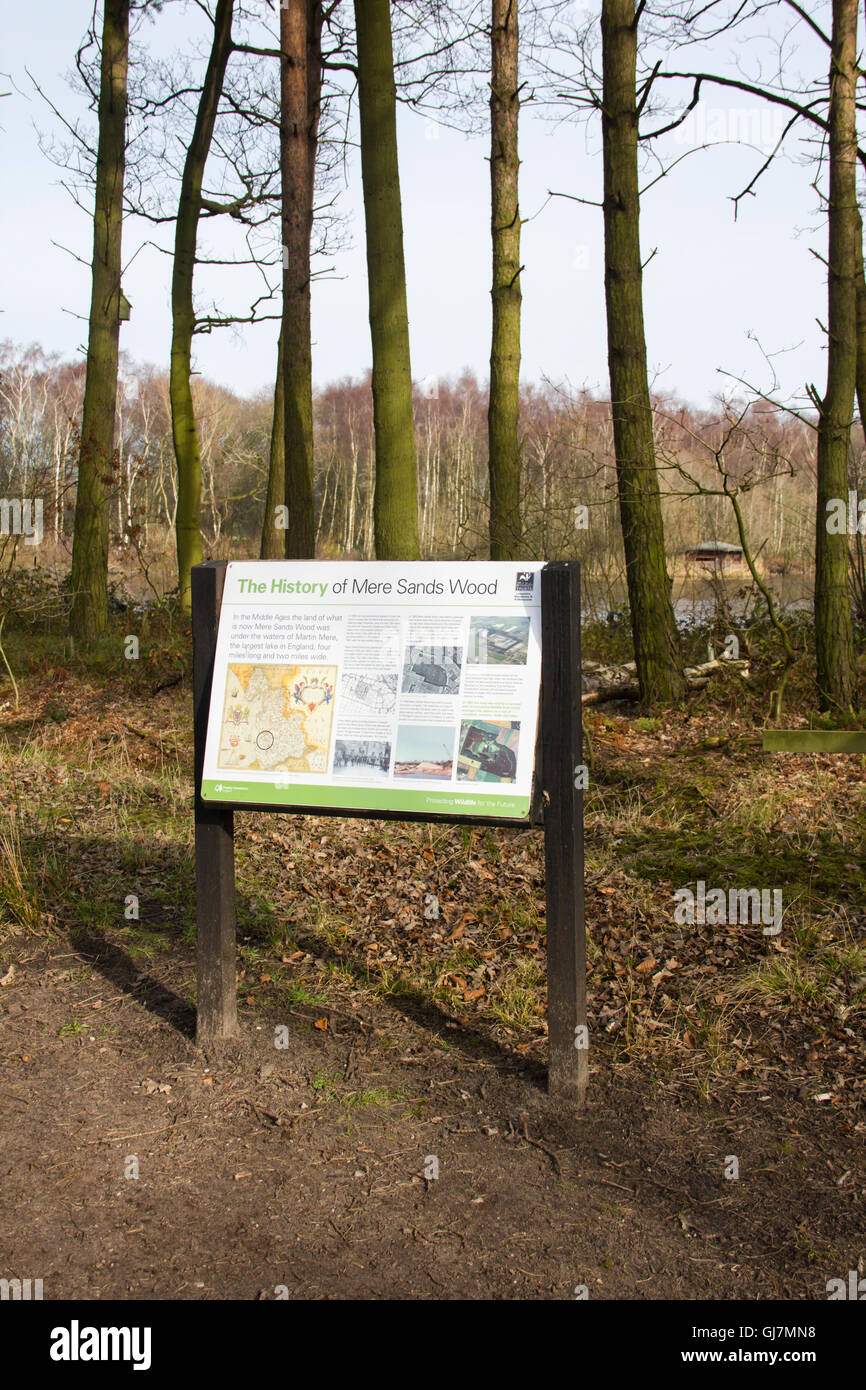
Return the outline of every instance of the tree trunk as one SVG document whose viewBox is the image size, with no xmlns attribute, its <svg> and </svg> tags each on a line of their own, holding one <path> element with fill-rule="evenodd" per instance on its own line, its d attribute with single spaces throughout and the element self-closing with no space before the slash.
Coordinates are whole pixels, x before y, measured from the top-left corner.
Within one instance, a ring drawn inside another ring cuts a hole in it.
<svg viewBox="0 0 866 1390">
<path fill-rule="evenodd" d="M 639 232 L 638 123 L 636 92 L 637 19 L 634 0 L 602 0 L 603 99 L 602 118 L 604 193 L 605 281 L 611 402 L 620 510 L 637 673 L 644 704 L 677 700 L 684 690 L 683 672 L 671 599 L 671 581 L 667 572 L 662 514 L 656 466 L 646 359 Z"/>
<path fill-rule="evenodd" d="M 182 610 L 190 610 L 190 569 L 202 559 L 201 526 L 201 455 L 191 385 L 192 340 L 195 330 L 193 291 L 198 223 L 201 211 L 202 185 L 228 60 L 232 50 L 231 32 L 234 0 L 218 0 L 215 16 L 213 42 L 202 89 L 193 134 L 185 159 L 176 223 L 172 284 L 172 334 L 170 376 L 170 395 L 173 438 L 178 475 L 178 504 L 176 516 L 176 536 L 179 596 Z"/>
<path fill-rule="evenodd" d="M 350 435 L 350 443 L 352 466 L 349 490 L 348 507 L 348 515 L 346 523 L 344 549 L 349 552 L 355 549 L 354 542 L 356 503 L 356 497 L 358 485 L 358 456 L 359 450 L 352 431 Z"/>
<path fill-rule="evenodd" d="M 858 216 L 856 250 L 857 263 L 856 296 L 856 339 L 857 343 L 856 396 L 861 428 L 866 436 L 866 275 L 864 271 L 862 218 L 858 209 Z M 858 516 L 855 523 L 857 528 L 853 540 L 853 550 L 849 552 L 850 574 L 853 600 L 862 622 L 866 622 L 866 551 L 858 508 Z M 855 486 L 858 494 L 862 487 L 862 466 L 856 471 Z"/>
<path fill-rule="evenodd" d="M 518 48 L 518 0 L 492 0 L 491 47 L 491 152 L 492 324 L 488 426 L 490 501 L 490 553 L 493 560 L 518 560 L 521 542 L 520 492 L 519 389 L 521 314 L 518 126 L 519 116 Z"/>
<path fill-rule="evenodd" d="M 862 217 L 858 206 L 857 213 L 857 225 L 855 247 L 856 269 L 856 398 L 861 427 L 866 438 L 866 274 L 864 270 Z"/>
<path fill-rule="evenodd" d="M 278 341 L 277 366 L 273 405 L 273 414 L 269 458 L 268 483 L 260 553 L 262 559 L 287 559 L 287 529 L 285 525 L 277 526 L 277 509 L 286 506 L 285 449 L 285 400 L 283 335 L 281 330 Z"/>
<path fill-rule="evenodd" d="M 815 613 L 818 700 L 821 709 L 847 709 L 852 706 L 855 683 L 851 605 L 848 582 L 848 535 L 828 532 L 828 502 L 848 499 L 848 458 L 857 372 L 857 285 L 859 216 L 856 193 L 857 130 L 856 125 L 857 34 L 858 0 L 833 0 L 832 52 L 830 74 L 829 142 L 828 363 L 826 394 L 820 404 L 817 451 L 817 483 Z"/>
<path fill-rule="evenodd" d="M 316 524 L 314 498 L 310 278 L 310 258 L 321 85 L 321 46 L 322 8 L 318 0 L 290 0 L 280 15 L 281 54 L 281 154 L 283 269 L 283 316 L 282 320 L 285 501 L 288 511 L 287 553 L 290 558 L 311 558 L 315 556 Z"/>
<path fill-rule="evenodd" d="M 408 560 L 420 558 L 417 512 L 417 486 L 409 337 L 396 126 L 396 102 L 389 0 L 355 0 L 358 59 L 358 89 L 369 302 L 373 367 L 372 372 L 376 463 L 374 513 L 375 550 L 377 559 Z"/>
<path fill-rule="evenodd" d="M 107 624 L 107 583 L 109 531 L 109 492 L 113 473 L 118 361 L 122 231 L 129 36 L 129 0 L 105 0 L 103 19 L 91 291 L 87 363 L 82 419 L 71 573 L 72 595 L 70 630 L 81 642 L 90 643 L 104 634 Z"/>
</svg>

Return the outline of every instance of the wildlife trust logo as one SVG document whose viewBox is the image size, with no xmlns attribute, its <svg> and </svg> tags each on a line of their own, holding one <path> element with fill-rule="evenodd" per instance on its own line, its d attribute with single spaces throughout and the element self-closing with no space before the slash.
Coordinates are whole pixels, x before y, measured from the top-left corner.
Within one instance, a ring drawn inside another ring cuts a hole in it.
<svg viewBox="0 0 866 1390">
<path fill-rule="evenodd" d="M 516 576 L 515 591 L 515 597 L 520 598 L 531 597 L 534 593 L 535 574 L 531 571 L 519 571 Z"/>
</svg>

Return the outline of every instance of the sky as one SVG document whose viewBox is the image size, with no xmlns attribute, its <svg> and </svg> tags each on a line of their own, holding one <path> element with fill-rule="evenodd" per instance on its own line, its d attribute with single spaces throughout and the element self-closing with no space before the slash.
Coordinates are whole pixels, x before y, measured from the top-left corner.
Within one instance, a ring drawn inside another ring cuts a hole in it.
<svg viewBox="0 0 866 1390">
<path fill-rule="evenodd" d="M 665 138 L 668 161 L 686 153 L 685 135 L 721 143 L 685 157 L 643 197 L 641 230 L 649 368 L 654 389 L 703 407 L 740 377 L 763 391 L 773 386 L 772 360 L 784 398 L 802 398 L 805 382 L 821 383 L 826 370 L 821 322 L 826 318 L 826 286 L 817 253 L 826 255 L 826 231 L 808 168 L 793 158 L 777 158 L 734 220 L 731 198 L 747 184 L 775 142 L 779 117 L 745 95 L 706 88 L 707 97 L 682 133 Z M 5 271 L 0 299 L 0 337 L 71 356 L 84 351 L 89 295 L 90 223 L 61 185 L 62 173 L 40 152 L 38 134 L 57 130 L 55 118 L 34 91 L 25 68 L 64 111 L 78 109 L 65 80 L 92 9 L 80 0 L 43 0 L 39 6 L 6 6 L 0 111 L 0 154 L 5 172 L 0 244 Z M 526 106 L 521 127 L 523 382 L 549 380 L 598 393 L 607 391 L 601 210 L 551 193 L 598 200 L 602 182 L 600 128 L 567 121 L 551 122 Z M 490 319 L 489 179 L 486 136 L 469 137 L 402 108 L 399 133 L 413 378 L 457 377 L 467 367 L 482 380 L 488 375 Z M 350 160 L 340 199 L 346 245 L 335 257 L 333 276 L 313 282 L 313 366 L 316 385 L 364 373 L 371 365 L 359 160 Z M 124 235 L 124 288 L 134 308 L 121 333 L 121 349 L 138 361 L 167 366 L 171 332 L 169 306 L 170 260 L 145 244 L 153 230 L 129 224 Z M 196 338 L 196 369 L 241 395 L 272 388 L 277 326 L 262 324 Z M 170 6 L 143 34 L 161 52 L 177 49 L 205 33 L 201 15 Z M 226 273 L 213 269 L 198 274 L 201 296 L 228 301 Z M 245 313 L 252 281 L 235 271 L 231 302 Z M 731 62 L 749 63 L 731 42 Z M 827 66 L 819 51 L 815 72 Z M 739 133 L 751 146 L 732 143 Z"/>
</svg>

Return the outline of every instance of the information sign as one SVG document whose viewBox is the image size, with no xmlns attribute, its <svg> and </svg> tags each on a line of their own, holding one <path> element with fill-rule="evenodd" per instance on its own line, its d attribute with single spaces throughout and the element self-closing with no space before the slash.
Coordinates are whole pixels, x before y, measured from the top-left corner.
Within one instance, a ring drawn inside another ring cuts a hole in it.
<svg viewBox="0 0 866 1390">
<path fill-rule="evenodd" d="M 541 671 L 541 562 L 372 563 L 255 561 L 228 563 L 219 623 L 201 791 L 203 801 L 244 804 L 524 819 L 530 812 Z"/>
</svg>

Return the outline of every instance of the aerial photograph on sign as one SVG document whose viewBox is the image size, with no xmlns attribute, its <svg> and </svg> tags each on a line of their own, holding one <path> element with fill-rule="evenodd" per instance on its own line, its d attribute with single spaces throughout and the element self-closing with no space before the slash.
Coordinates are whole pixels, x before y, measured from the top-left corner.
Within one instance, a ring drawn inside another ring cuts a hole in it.
<svg viewBox="0 0 866 1390">
<path fill-rule="evenodd" d="M 473 616 L 470 621 L 467 655 L 467 664 L 474 665 L 498 664 L 523 665 L 527 661 L 530 621 L 528 617 L 500 616 Z"/>
<path fill-rule="evenodd" d="M 489 781 L 501 783 L 514 782 L 516 778 L 520 727 L 519 721 L 475 721 L 461 723 L 457 769 L 457 781 Z"/>
<path fill-rule="evenodd" d="M 462 665 L 462 650 L 460 646 L 426 645 L 413 644 L 407 648 L 404 657 L 402 685 L 403 694 L 454 695 L 459 691 Z"/>
<path fill-rule="evenodd" d="M 218 766 L 223 769 L 266 770 L 281 769 L 302 773 L 324 773 L 328 765 L 337 668 L 333 666 L 231 664 L 228 668 Z"/>
</svg>

